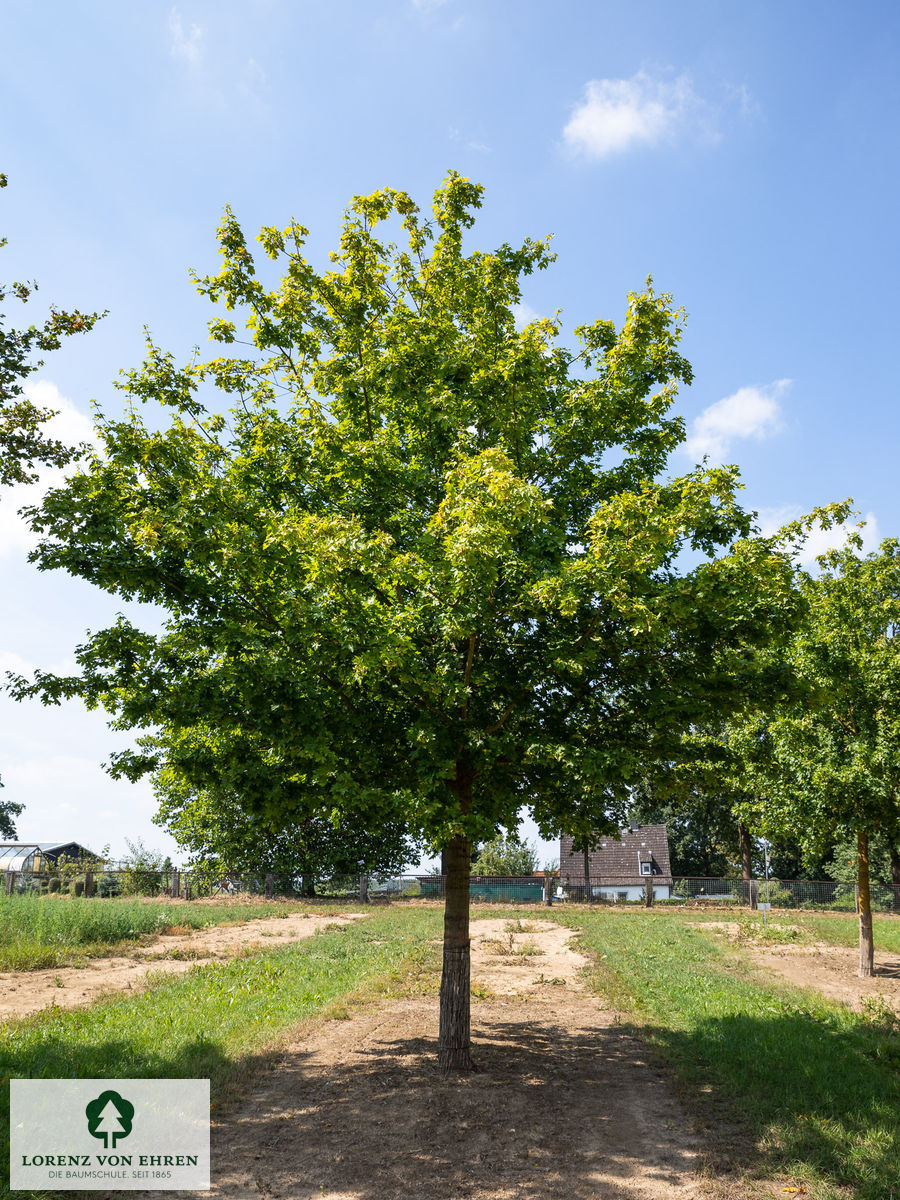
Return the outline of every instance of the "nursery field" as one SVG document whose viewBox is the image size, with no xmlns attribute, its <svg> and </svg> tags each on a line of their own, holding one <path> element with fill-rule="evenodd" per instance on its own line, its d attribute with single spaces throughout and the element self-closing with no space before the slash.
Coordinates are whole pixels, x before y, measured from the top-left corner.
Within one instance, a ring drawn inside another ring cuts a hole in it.
<svg viewBox="0 0 900 1200">
<path fill-rule="evenodd" d="M 0 1026 L 0 1077 L 210 1078 L 216 1109 L 239 1094 L 247 1081 L 266 1067 L 287 1031 L 313 1016 L 329 1015 L 338 1020 L 345 1014 L 339 1003 L 349 992 L 359 997 L 368 988 L 388 991 L 398 978 L 414 978 L 418 966 L 434 953 L 430 943 L 440 930 L 439 913 L 387 912 L 354 925 L 338 926 L 299 943 L 192 970 L 176 980 L 164 980 L 140 995 L 109 999 L 89 1007 L 65 1012 L 53 1010 Z M 8 1088 L 2 1088 L 0 1123 L 5 1138 L 8 1132 Z M 0 1147 L 0 1159 L 8 1162 L 8 1151 Z"/>
<path fill-rule="evenodd" d="M 466 1079 L 440 1077 L 435 1062 L 442 912 L 437 907 L 396 905 L 318 928 L 304 940 L 269 948 L 255 942 L 229 961 L 191 967 L 177 979 L 151 979 L 146 991 L 68 1011 L 50 1010 L 0 1026 L 0 1069 L 8 1076 L 210 1077 L 213 1091 L 213 1195 L 241 1200 L 266 1195 L 399 1198 L 444 1182 L 447 1194 L 502 1200 L 511 1195 L 579 1200 L 607 1194 L 621 1200 L 706 1200 L 803 1195 L 819 1200 L 890 1200 L 900 1151 L 900 1030 L 889 968 L 882 966 L 871 988 L 837 1004 L 816 987 L 795 987 L 780 976 L 779 954 L 800 965 L 821 957 L 836 971 L 856 932 L 853 915 L 779 914 L 763 934 L 760 915 L 740 914 L 730 922 L 688 911 L 571 907 L 473 910 L 473 1040 L 478 1073 Z M 198 918 L 246 920 L 246 907 L 261 917 L 271 905 L 194 906 Z M 893 946 L 898 922 L 886 917 L 876 928 L 876 944 Z M 263 1165 L 265 1146 L 278 1143 L 277 1168 Z"/>
<path fill-rule="evenodd" d="M 196 929 L 275 916 L 285 917 L 291 912 L 308 910 L 302 903 L 170 903 L 141 899 L 109 900 L 12 895 L 0 897 L 0 971 L 37 969 L 68 965 L 107 952 L 125 943 L 156 935 L 168 929 Z M 327 913 L 333 909 L 316 906 L 316 913 Z M 335 912 L 347 906 L 334 906 Z"/>
</svg>

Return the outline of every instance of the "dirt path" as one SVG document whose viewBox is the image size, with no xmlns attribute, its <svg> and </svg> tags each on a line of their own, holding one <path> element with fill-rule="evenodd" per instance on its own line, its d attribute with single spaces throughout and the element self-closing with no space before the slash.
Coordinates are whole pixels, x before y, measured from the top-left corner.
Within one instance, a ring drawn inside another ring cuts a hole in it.
<svg viewBox="0 0 900 1200">
<path fill-rule="evenodd" d="M 694 1200 L 706 1194 L 696 1173 L 697 1148 L 685 1117 L 660 1073 L 645 1057 L 640 1045 L 580 984 L 581 957 L 567 945 L 572 931 L 538 920 L 509 937 L 505 920 L 477 920 L 473 927 L 473 1030 L 478 1073 L 466 1078 L 442 1078 L 435 1068 L 437 1005 L 435 997 L 401 999 L 357 1009 L 351 1019 L 320 1022 L 287 1048 L 274 1070 L 257 1081 L 247 1099 L 212 1130 L 213 1196 L 233 1200 L 284 1197 L 294 1200 L 459 1200 Z"/>
<path fill-rule="evenodd" d="M 20 1017 L 52 1006 L 69 1008 L 89 1003 L 104 994 L 126 990 L 139 990 L 147 984 L 148 973 L 179 974 L 197 966 L 228 958 L 252 948 L 267 949 L 308 937 L 329 924 L 340 924 L 363 917 L 363 913 L 350 913 L 338 916 L 313 916 L 306 913 L 293 913 L 284 917 L 263 918 L 235 925 L 213 926 L 186 934 L 162 935 L 152 943 L 134 950 L 127 955 L 88 960 L 84 966 L 22 972 L 0 972 L 0 1017 Z"/>
</svg>

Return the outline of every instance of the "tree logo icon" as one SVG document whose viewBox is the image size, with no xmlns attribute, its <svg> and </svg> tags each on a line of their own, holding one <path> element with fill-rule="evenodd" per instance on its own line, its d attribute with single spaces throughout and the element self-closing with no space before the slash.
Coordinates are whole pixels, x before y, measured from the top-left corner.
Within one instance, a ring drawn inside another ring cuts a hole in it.
<svg viewBox="0 0 900 1200">
<path fill-rule="evenodd" d="M 87 1118 L 89 1131 L 92 1136 L 103 1139 L 105 1149 L 115 1149 L 117 1141 L 128 1136 L 131 1132 L 134 1113 L 134 1106 L 115 1091 L 107 1090 L 87 1105 L 85 1111 Z"/>
</svg>

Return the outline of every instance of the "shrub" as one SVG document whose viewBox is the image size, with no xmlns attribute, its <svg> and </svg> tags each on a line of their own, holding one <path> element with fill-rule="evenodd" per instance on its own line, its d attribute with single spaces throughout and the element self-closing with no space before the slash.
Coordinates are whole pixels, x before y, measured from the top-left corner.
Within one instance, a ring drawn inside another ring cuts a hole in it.
<svg viewBox="0 0 900 1200">
<path fill-rule="evenodd" d="M 121 877 L 121 890 L 128 895 L 139 895 L 156 896 L 164 889 L 164 875 L 171 867 L 170 861 L 160 853 L 146 848 L 140 838 L 133 842 L 126 838 L 129 854 L 123 861 L 124 867 Z"/>
</svg>

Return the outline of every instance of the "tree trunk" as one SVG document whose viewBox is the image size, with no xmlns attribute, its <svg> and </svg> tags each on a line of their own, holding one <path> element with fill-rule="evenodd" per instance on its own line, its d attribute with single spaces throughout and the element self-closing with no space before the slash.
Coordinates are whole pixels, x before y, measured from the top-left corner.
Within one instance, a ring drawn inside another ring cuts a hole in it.
<svg viewBox="0 0 900 1200">
<path fill-rule="evenodd" d="M 586 844 L 583 853 L 584 874 L 585 902 L 590 903 L 593 899 L 590 877 L 590 853 Z"/>
<path fill-rule="evenodd" d="M 444 851 L 446 868 L 443 967 L 440 991 L 440 1021 L 438 1063 L 442 1072 L 470 1072 L 473 1068 L 470 1050 L 470 941 L 469 937 L 470 869 L 470 843 L 464 835 L 458 835 L 452 839 Z"/>
<path fill-rule="evenodd" d="M 752 842 L 749 830 L 741 823 L 739 827 L 740 855 L 741 860 L 742 880 L 747 881 L 752 880 Z"/>
<path fill-rule="evenodd" d="M 873 976 L 874 966 L 874 949 L 869 867 L 869 841 L 867 833 L 859 831 L 857 836 L 858 852 L 857 858 L 858 870 L 859 920 L 859 976 L 864 978 Z"/>
<path fill-rule="evenodd" d="M 900 851 L 895 844 L 891 843 L 890 850 L 891 878 L 893 890 L 892 908 L 896 912 L 900 911 Z"/>
</svg>

